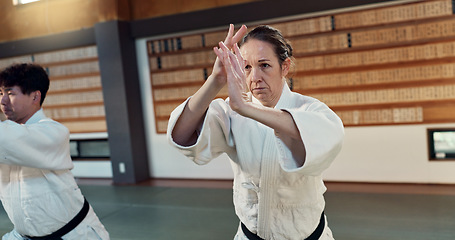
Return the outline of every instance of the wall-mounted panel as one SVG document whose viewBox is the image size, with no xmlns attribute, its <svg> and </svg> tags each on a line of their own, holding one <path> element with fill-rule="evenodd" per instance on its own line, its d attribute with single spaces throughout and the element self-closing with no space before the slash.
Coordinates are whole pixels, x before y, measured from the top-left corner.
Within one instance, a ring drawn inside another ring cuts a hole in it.
<svg viewBox="0 0 455 240">
<path fill-rule="evenodd" d="M 433 0 L 405 3 L 396 5 L 352 10 L 317 16 L 296 18 L 291 20 L 263 22 L 281 30 L 284 36 L 290 40 L 293 46 L 296 66 L 292 76 L 291 85 L 294 91 L 317 98 L 326 103 L 340 116 L 346 126 L 440 123 L 455 122 L 455 116 L 452 112 L 455 106 L 455 19 L 453 13 L 453 2 L 449 0 Z M 165 133 L 170 112 L 185 99 L 190 96 L 199 88 L 210 73 L 215 56 L 211 48 L 224 39 L 226 31 L 216 31 L 151 40 L 147 42 L 157 129 L 158 133 Z M 219 97 L 227 97 L 227 91 L 221 91 Z"/>
<path fill-rule="evenodd" d="M 48 117 L 60 122 L 69 128 L 71 133 L 107 132 L 102 90 L 96 46 L 83 47 L 54 51 L 4 59 L 0 59 L 0 68 L 4 68 L 13 63 L 35 63 L 44 67 L 49 75 L 50 81 L 50 87 L 43 105 L 43 110 Z"/>
</svg>

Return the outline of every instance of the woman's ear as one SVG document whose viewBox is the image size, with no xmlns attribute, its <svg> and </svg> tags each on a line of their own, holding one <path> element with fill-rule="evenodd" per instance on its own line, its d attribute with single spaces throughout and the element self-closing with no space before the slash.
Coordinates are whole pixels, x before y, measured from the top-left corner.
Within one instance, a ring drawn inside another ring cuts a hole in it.
<svg viewBox="0 0 455 240">
<path fill-rule="evenodd" d="M 281 67 L 282 71 L 282 76 L 285 77 L 289 73 L 291 65 L 291 60 L 290 58 L 286 58 L 282 63 Z"/>
</svg>

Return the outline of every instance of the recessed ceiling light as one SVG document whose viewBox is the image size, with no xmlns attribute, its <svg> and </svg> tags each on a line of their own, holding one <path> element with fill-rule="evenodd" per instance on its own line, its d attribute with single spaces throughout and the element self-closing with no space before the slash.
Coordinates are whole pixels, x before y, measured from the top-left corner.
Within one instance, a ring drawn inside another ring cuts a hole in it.
<svg viewBox="0 0 455 240">
<path fill-rule="evenodd" d="M 11 0 L 13 1 L 13 5 L 20 5 L 29 3 L 38 1 L 40 0 Z"/>
</svg>

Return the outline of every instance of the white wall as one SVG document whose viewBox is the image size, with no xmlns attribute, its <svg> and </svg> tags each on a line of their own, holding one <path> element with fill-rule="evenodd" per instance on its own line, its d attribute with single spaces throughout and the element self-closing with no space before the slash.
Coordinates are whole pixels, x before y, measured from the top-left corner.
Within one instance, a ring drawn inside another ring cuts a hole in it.
<svg viewBox="0 0 455 240">
<path fill-rule="evenodd" d="M 455 183 L 455 161 L 428 161 L 428 156 L 426 128 L 455 127 L 455 119 L 453 124 L 381 126 L 369 127 L 351 127 L 345 129 L 345 140 L 342 151 L 332 165 L 324 174 L 324 179 L 332 181 L 388 182 L 413 183 Z M 222 156 L 205 166 L 199 166 L 193 163 L 168 144 L 164 134 L 156 134 L 153 109 L 152 95 L 150 81 L 150 71 L 147 56 L 146 39 L 137 40 L 137 51 L 140 79 L 142 86 L 146 131 L 149 153 L 150 173 L 152 177 L 163 178 L 194 178 L 227 179 L 232 178 L 232 173 L 227 156 Z"/>
<path fill-rule="evenodd" d="M 412 125 L 390 126 L 364 127 L 351 127 L 345 129 L 345 139 L 342 150 L 337 158 L 329 169 L 325 171 L 324 176 L 325 180 L 342 181 L 385 182 L 422 183 L 455 183 L 455 161 L 428 161 L 427 128 L 432 128 L 455 127 L 455 124 L 436 124 L 434 125 Z"/>
<path fill-rule="evenodd" d="M 111 161 L 73 161 L 74 165 L 74 167 L 72 170 L 73 175 L 77 178 L 77 177 L 86 178 L 111 178 L 113 177 Z"/>
</svg>

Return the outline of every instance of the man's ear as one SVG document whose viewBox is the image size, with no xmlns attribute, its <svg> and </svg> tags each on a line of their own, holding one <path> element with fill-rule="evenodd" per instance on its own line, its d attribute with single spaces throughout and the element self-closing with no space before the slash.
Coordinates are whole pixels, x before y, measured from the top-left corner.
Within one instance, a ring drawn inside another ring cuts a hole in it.
<svg viewBox="0 0 455 240">
<path fill-rule="evenodd" d="M 41 92 L 37 90 L 37 91 L 31 93 L 33 97 L 33 101 L 35 104 L 35 102 L 39 104 L 40 104 L 41 98 Z"/>
</svg>

